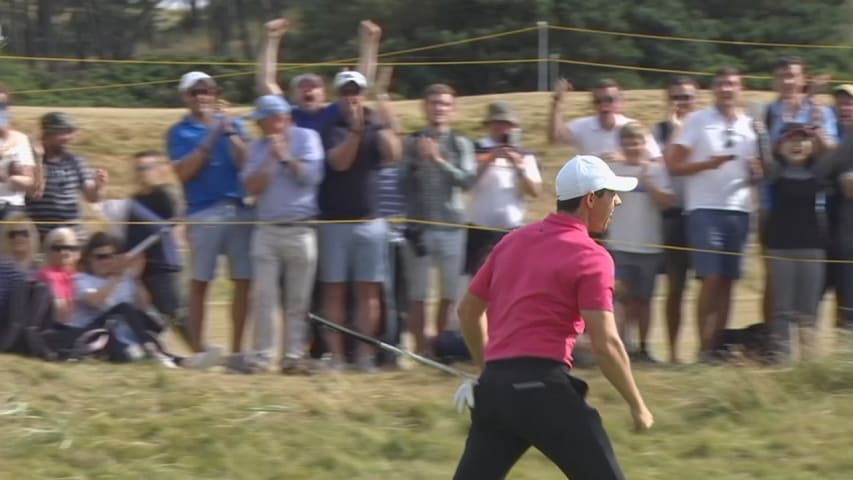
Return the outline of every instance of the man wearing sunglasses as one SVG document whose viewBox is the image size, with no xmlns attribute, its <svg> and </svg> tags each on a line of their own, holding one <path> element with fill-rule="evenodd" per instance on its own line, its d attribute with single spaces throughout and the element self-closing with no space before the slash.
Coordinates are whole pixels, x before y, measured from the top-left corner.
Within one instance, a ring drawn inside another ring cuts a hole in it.
<svg viewBox="0 0 853 480">
<path fill-rule="evenodd" d="M 694 250 L 691 259 L 697 276 L 702 281 L 697 315 L 701 340 L 700 361 L 725 360 L 725 352 L 717 349 L 720 335 L 728 323 L 731 297 L 735 282 L 741 275 L 741 258 L 749 230 L 750 214 L 752 210 L 752 185 L 761 172 L 757 169 L 759 151 L 758 140 L 751 118 L 742 112 L 739 103 L 742 90 L 741 76 L 736 69 L 727 68 L 718 72 L 713 81 L 714 105 L 689 115 L 684 122 L 678 135 L 667 150 L 666 163 L 671 174 L 685 177 L 685 211 L 687 215 L 688 243 Z"/>
<path fill-rule="evenodd" d="M 0 219 L 11 210 L 21 210 L 25 204 L 24 192 L 33 186 L 34 179 L 33 172 L 35 164 L 32 146 L 28 137 L 23 133 L 11 128 L 9 112 L 9 105 L 10 97 L 8 89 L 5 85 L 0 84 Z"/>
<path fill-rule="evenodd" d="M 336 75 L 334 82 L 339 98 L 338 105 L 341 115 L 323 129 L 322 138 L 326 156 L 326 172 L 318 193 L 318 203 L 321 219 L 330 221 L 319 226 L 319 275 L 322 286 L 323 310 L 328 319 L 343 325 L 346 315 L 346 288 L 352 283 L 357 300 L 361 331 L 372 336 L 378 334 L 381 311 L 382 286 L 387 274 L 387 253 L 388 225 L 378 212 L 377 172 L 383 165 L 397 163 L 401 154 L 401 142 L 395 131 L 372 110 L 365 106 L 368 85 L 366 77 L 357 71 L 343 71 Z M 341 366 L 344 350 L 343 337 L 334 333 L 330 338 L 335 367 Z M 364 352 L 356 358 L 360 368 L 370 371 L 375 369 L 373 358 L 376 352 Z"/>
<path fill-rule="evenodd" d="M 250 252 L 254 210 L 244 203 L 244 190 L 238 175 L 246 159 L 246 148 L 249 138 L 240 120 L 230 116 L 224 111 L 218 88 L 214 80 L 204 72 L 194 71 L 186 74 L 181 78 L 178 89 L 189 111 L 183 119 L 169 129 L 167 136 L 167 150 L 175 171 L 182 184 L 187 206 L 186 215 L 194 222 L 186 227 L 190 246 L 192 275 L 189 306 L 191 332 L 194 339 L 193 349 L 199 352 L 204 351 L 203 330 L 208 284 L 215 278 L 218 256 L 228 256 L 230 276 L 233 283 L 231 350 L 235 353 L 240 352 L 248 308 L 249 287 L 252 274 Z"/>
<path fill-rule="evenodd" d="M 566 92 L 573 90 L 571 85 L 566 79 L 561 79 L 556 85 L 550 108 L 548 135 L 548 142 L 552 145 L 564 144 L 573 146 L 578 154 L 596 155 L 607 161 L 621 160 L 619 136 L 620 127 L 634 121 L 621 113 L 623 105 L 622 94 L 617 83 L 610 79 L 601 79 L 595 85 L 592 91 L 593 104 L 596 115 L 579 118 L 567 123 L 563 123 L 562 105 Z M 662 157 L 661 151 L 656 141 L 649 135 L 645 142 L 649 158 L 654 160 Z"/>
<path fill-rule="evenodd" d="M 682 321 L 682 312 L 683 294 L 686 284 L 689 265 L 689 254 L 686 250 L 667 248 L 664 252 L 664 262 L 667 280 L 666 319 L 670 352 L 670 362 L 678 362 L 677 341 Z M 671 80 L 666 91 L 669 118 L 660 122 L 655 126 L 653 134 L 659 145 L 665 150 L 674 138 L 677 138 L 687 115 L 693 112 L 696 106 L 697 86 L 694 80 L 685 76 L 677 76 Z M 664 244 L 669 247 L 687 247 L 687 224 L 683 209 L 684 203 L 684 177 L 669 175 L 675 198 L 674 205 L 662 212 Z"/>
</svg>

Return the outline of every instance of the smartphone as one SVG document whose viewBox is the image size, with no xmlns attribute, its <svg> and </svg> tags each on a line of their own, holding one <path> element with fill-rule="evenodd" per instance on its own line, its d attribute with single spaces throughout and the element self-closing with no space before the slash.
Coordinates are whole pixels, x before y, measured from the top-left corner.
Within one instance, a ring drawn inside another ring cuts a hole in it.
<svg viewBox="0 0 853 480">
<path fill-rule="evenodd" d="M 520 128 L 514 128 L 509 131 L 506 144 L 512 147 L 516 148 L 520 147 L 521 139 L 521 133 L 522 133 Z"/>
</svg>

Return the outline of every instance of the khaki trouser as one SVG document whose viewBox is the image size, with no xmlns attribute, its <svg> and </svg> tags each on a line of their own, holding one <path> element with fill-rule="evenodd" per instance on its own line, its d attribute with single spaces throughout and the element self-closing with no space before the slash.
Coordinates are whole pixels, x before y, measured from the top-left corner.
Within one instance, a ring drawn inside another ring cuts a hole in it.
<svg viewBox="0 0 853 480">
<path fill-rule="evenodd" d="M 255 354 L 267 361 L 273 359 L 275 347 L 274 311 L 282 303 L 284 308 L 281 348 L 288 358 L 303 358 L 307 345 L 307 318 L 317 266 L 317 240 L 315 230 L 308 226 L 289 226 L 261 225 L 255 230 L 252 245 L 253 278 L 252 307 L 254 323 L 253 349 Z M 282 268 L 285 276 L 283 292 L 280 280 Z"/>
</svg>

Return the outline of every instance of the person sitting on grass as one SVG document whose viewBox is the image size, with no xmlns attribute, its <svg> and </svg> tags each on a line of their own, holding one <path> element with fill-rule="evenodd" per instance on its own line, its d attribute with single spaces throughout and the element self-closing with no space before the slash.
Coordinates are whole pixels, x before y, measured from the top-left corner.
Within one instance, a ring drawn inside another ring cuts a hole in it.
<svg viewBox="0 0 853 480">
<path fill-rule="evenodd" d="M 79 259 L 79 246 L 76 235 L 73 229 L 62 227 L 50 231 L 45 238 L 45 266 L 37 272 L 36 279 L 49 287 L 54 301 L 55 321 L 61 324 L 68 324 L 71 320 L 74 309 L 74 277 L 76 273 L 76 264 Z"/>
<path fill-rule="evenodd" d="M 662 162 L 649 161 L 646 144 L 648 133 L 640 123 L 630 122 L 620 129 L 621 155 L 625 158 L 625 162 L 611 162 L 610 167 L 617 175 L 638 178 L 639 184 L 638 189 L 620 194 L 626 200 L 621 208 L 614 210 L 609 230 L 608 247 L 613 256 L 616 269 L 616 298 L 623 316 L 617 319 L 624 342 L 628 345 L 629 329 L 636 326 L 639 332 L 639 348 L 631 353 L 632 360 L 638 362 L 655 362 L 647 349 L 651 322 L 651 300 L 653 296 L 656 278 L 663 260 L 661 246 L 663 232 L 661 210 L 668 208 L 673 204 L 675 198 L 665 166 Z"/>
<path fill-rule="evenodd" d="M 36 269 L 36 258 L 39 251 L 39 239 L 37 229 L 31 220 L 23 212 L 13 211 L 6 216 L 5 221 L 10 222 L 5 224 L 3 229 L 5 234 L 0 239 L 0 248 L 14 260 L 20 270 L 29 276 L 35 275 Z"/>
<path fill-rule="evenodd" d="M 115 339 L 116 348 L 109 349 L 108 360 L 122 362 L 135 361 L 147 357 L 157 359 L 167 367 L 204 368 L 218 365 L 222 351 L 210 349 L 190 357 L 182 358 L 166 352 L 157 340 L 157 336 L 162 330 L 162 326 L 143 312 L 149 301 L 139 281 L 144 268 L 144 260 L 140 255 L 130 256 L 120 253 L 121 243 L 117 238 L 103 232 L 94 233 L 83 249 L 80 265 L 81 272 L 74 276 L 74 309 L 70 325 L 79 329 L 104 328 L 110 329 Z"/>
</svg>

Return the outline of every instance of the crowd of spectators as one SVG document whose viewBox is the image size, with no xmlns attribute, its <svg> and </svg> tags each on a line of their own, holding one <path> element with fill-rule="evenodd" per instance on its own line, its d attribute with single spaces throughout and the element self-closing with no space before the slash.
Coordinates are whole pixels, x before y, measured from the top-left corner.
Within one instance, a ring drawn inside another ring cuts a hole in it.
<svg viewBox="0 0 853 480">
<path fill-rule="evenodd" d="M 366 345 L 352 345 L 342 335 L 310 328 L 309 311 L 397 345 L 408 331 L 417 353 L 436 357 L 465 356 L 455 325 L 456 301 L 493 246 L 525 221 L 528 201 L 542 195 L 542 169 L 535 155 L 521 145 L 521 121 L 509 102 L 490 103 L 482 120 L 488 136 L 475 141 L 453 127 L 458 99 L 451 85 L 429 85 L 423 93 L 423 127 L 402 133 L 386 92 L 391 71 L 375 67 L 382 29 L 367 20 L 359 25 L 361 56 L 357 69 L 338 72 L 330 86 L 337 99 L 327 103 L 325 79 L 313 73 L 291 79 L 287 97 L 276 79 L 277 52 L 289 24 L 282 18 L 268 23 L 257 75 L 258 98 L 250 116 L 231 115 L 216 80 L 202 71 L 187 72 L 177 83 L 187 114 L 166 131 L 164 152 L 142 151 L 132 157 L 138 183 L 120 218 L 156 221 L 162 225 L 130 225 L 104 232 L 90 232 L 81 221 L 80 199 L 99 205 L 110 180 L 105 170 L 93 169 L 72 149 L 77 125 L 65 112 L 44 114 L 38 145 L 9 125 L 9 92 L 0 86 L 0 200 L 3 204 L 2 272 L 21 272 L 0 282 L 0 303 L 5 302 L 16 282 L 39 282 L 49 287 L 56 325 L 81 331 L 117 318 L 116 336 L 127 361 L 149 355 L 176 366 L 203 367 L 221 364 L 236 372 L 252 373 L 275 368 L 284 373 L 309 374 L 320 368 L 372 372 L 395 362 Z M 826 265 L 825 259 L 853 260 L 853 143 L 844 133 L 853 129 L 853 85 L 833 89 L 834 105 L 821 106 L 815 96 L 820 82 L 808 83 L 803 59 L 786 56 L 773 71 L 778 97 L 758 114 L 742 109 L 742 76 L 734 69 L 721 69 L 712 80 L 713 104 L 697 108 L 698 85 L 688 77 L 675 77 L 665 89 L 669 115 L 654 126 L 623 116 L 624 101 L 618 83 L 604 78 L 591 91 L 594 115 L 564 122 L 563 101 L 572 84 L 561 79 L 553 93 L 546 135 L 550 143 L 572 145 L 578 154 L 595 155 L 607 161 L 618 175 L 638 177 L 640 188 L 624 194 L 604 239 L 616 263 L 617 320 L 634 362 L 656 363 L 649 346 L 657 279 L 663 273 L 668 289 L 664 312 L 670 362 L 680 361 L 679 342 L 685 288 L 691 275 L 701 283 L 696 306 L 700 362 L 721 362 L 732 356 L 721 340 L 729 324 L 732 294 L 743 273 L 743 257 L 752 221 L 756 226 L 765 260 L 764 323 L 772 334 L 774 360 L 793 359 L 792 332 L 798 331 L 800 357 L 813 356 L 819 303 L 829 289 L 836 290 L 838 326 L 853 326 L 853 264 Z M 226 257 L 232 288 L 230 354 L 206 342 L 207 296 L 221 256 Z M 167 354 L 145 324 L 174 327 L 193 354 L 185 358 Z M 169 221 L 186 220 L 186 271 Z M 154 234 L 160 241 L 140 251 L 133 248 Z M 433 318 L 427 318 L 429 299 L 436 299 Z M 247 122 L 254 122 L 260 135 L 251 135 Z M 586 361 L 580 347 L 575 364 Z"/>
</svg>

